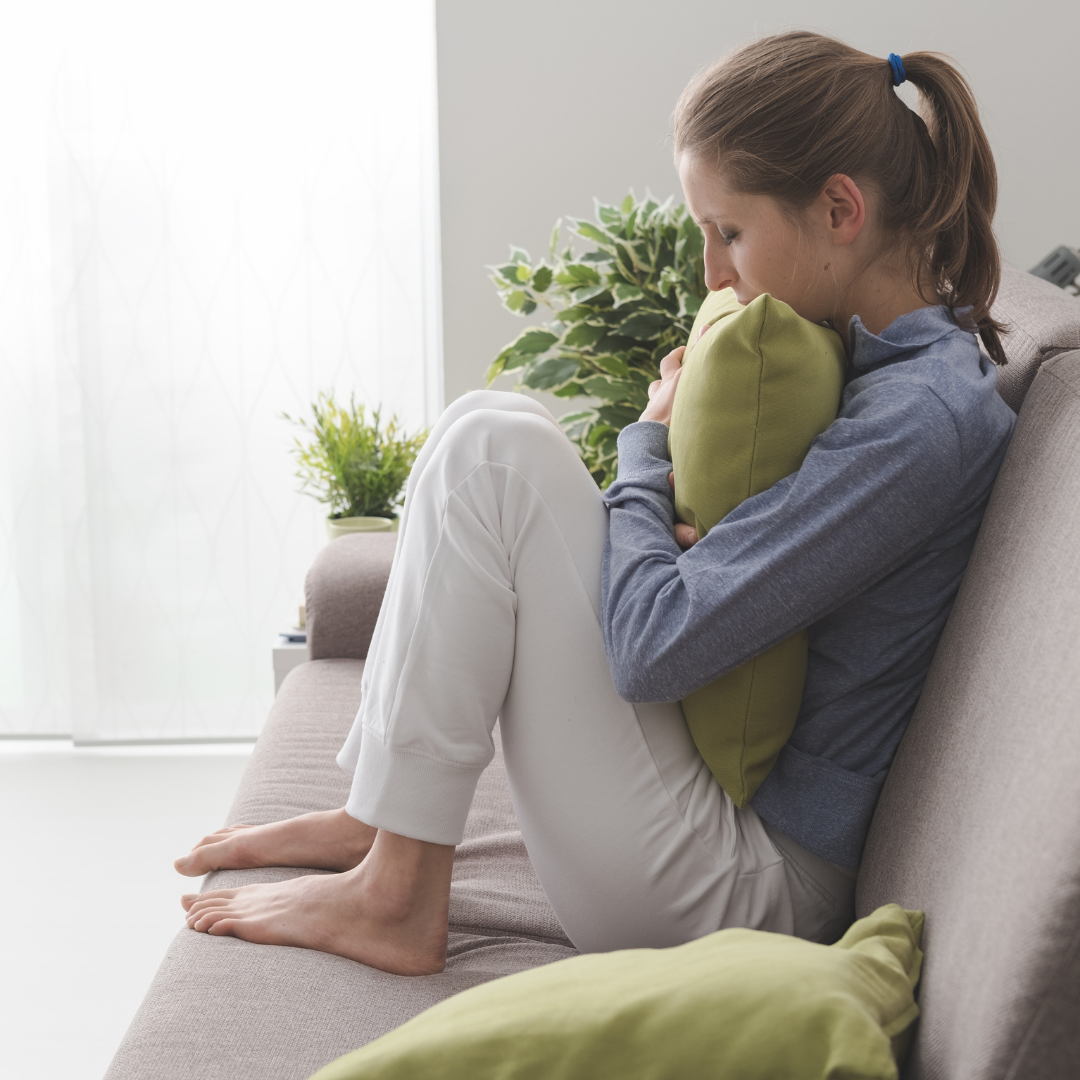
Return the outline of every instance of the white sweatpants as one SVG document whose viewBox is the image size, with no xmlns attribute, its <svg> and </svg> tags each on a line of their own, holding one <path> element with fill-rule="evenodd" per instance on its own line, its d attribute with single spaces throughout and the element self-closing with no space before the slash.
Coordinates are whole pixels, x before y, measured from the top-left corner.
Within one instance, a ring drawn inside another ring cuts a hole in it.
<svg viewBox="0 0 1080 1080">
<path fill-rule="evenodd" d="M 779 853 L 753 809 L 736 809 L 696 750 L 677 703 L 630 705 L 616 694 L 607 666 L 600 622 L 601 570 L 608 515 L 596 485 L 549 412 L 517 393 L 475 392 L 455 401 L 438 421 L 411 475 L 394 564 L 364 671 L 362 706 L 337 762 L 355 775 L 346 810 L 371 826 L 448 846 L 460 842 L 477 780 L 494 755 L 492 728 L 499 717 L 512 799 L 530 859 L 566 933 L 581 951 L 680 944 L 727 926 L 794 932 L 801 900 Z"/>
</svg>

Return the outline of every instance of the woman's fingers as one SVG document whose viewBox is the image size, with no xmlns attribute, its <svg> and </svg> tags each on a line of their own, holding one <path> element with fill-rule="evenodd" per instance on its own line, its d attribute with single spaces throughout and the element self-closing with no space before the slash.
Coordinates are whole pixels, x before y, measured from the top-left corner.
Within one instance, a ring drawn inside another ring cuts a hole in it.
<svg viewBox="0 0 1080 1080">
<path fill-rule="evenodd" d="M 686 550 L 693 546 L 699 539 L 697 531 L 693 526 L 680 523 L 675 525 L 675 537 L 677 542 L 682 549 Z"/>
<path fill-rule="evenodd" d="M 676 523 L 674 528 L 676 540 L 680 547 L 685 550 L 692 546 L 698 541 L 699 537 L 695 527 L 682 523 Z M 670 472 L 667 477 L 668 483 L 674 492 L 675 486 L 674 473 Z"/>
<path fill-rule="evenodd" d="M 682 371 L 681 362 L 686 347 L 679 347 L 667 355 L 662 361 L 660 367 L 661 379 L 650 384 L 648 392 L 649 404 L 639 418 L 643 421 L 653 421 L 669 424 L 675 389 Z"/>
<path fill-rule="evenodd" d="M 639 419 L 643 421 L 656 421 L 666 425 L 670 423 L 672 405 L 682 368 L 676 367 L 671 377 L 666 377 L 659 383 L 654 383 L 650 388 L 650 396 L 649 403 Z"/>
<path fill-rule="evenodd" d="M 660 365 L 660 372 L 662 380 L 666 380 L 674 377 L 681 368 L 683 356 L 685 352 L 685 346 L 680 346 L 665 356 Z"/>
</svg>

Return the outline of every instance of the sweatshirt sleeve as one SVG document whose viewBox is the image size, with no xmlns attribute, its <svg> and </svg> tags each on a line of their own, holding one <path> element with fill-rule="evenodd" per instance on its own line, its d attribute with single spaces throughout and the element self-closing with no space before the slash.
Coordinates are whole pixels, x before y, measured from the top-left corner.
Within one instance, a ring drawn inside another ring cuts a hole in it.
<svg viewBox="0 0 1080 1080">
<path fill-rule="evenodd" d="M 666 425 L 650 422 L 630 424 L 619 436 L 619 474 L 604 496 L 610 510 L 609 536 L 604 558 L 602 619 L 608 659 L 616 689 L 627 701 L 675 701 L 810 625 L 875 583 L 914 554 L 955 512 L 960 486 L 961 445 L 951 412 L 926 384 L 893 385 L 859 394 L 829 428 L 815 439 L 799 471 L 741 504 L 685 553 L 674 540 L 674 504 L 667 477 L 671 470 Z"/>
</svg>

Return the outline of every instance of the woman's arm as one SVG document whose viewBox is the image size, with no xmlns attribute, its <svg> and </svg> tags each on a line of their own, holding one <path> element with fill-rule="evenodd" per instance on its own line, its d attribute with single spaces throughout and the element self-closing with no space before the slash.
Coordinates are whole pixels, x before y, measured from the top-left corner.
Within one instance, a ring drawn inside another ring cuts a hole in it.
<svg viewBox="0 0 1080 1080">
<path fill-rule="evenodd" d="M 604 570 L 603 621 L 609 661 L 619 694 L 631 701 L 676 701 L 817 620 L 866 589 L 913 555 L 960 507 L 960 442 L 951 413 L 928 385 L 897 378 L 860 391 L 846 406 L 843 415 L 815 440 L 800 470 L 740 505 L 687 552 L 675 540 L 666 423 L 646 420 L 625 428 L 619 439 L 620 474 L 605 496 L 610 508 L 610 530 Z"/>
</svg>

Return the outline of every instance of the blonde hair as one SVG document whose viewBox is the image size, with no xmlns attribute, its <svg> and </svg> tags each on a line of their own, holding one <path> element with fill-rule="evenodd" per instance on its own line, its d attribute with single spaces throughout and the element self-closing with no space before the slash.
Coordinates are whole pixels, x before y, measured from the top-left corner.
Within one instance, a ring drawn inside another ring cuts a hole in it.
<svg viewBox="0 0 1080 1080">
<path fill-rule="evenodd" d="M 961 321 L 979 333 L 992 360 L 1006 363 L 999 335 L 1005 327 L 989 314 L 1000 282 L 1000 257 L 991 225 L 998 191 L 995 163 L 968 83 L 947 58 L 925 51 L 901 57 L 907 78 L 920 92 L 926 121 L 895 94 L 891 63 L 814 32 L 791 32 L 763 38 L 726 56 L 693 79 L 679 99 L 674 116 L 674 151 L 714 159 L 728 183 L 745 194 L 768 194 L 789 210 L 802 211 L 820 194 L 831 175 L 844 174 L 876 191 L 883 232 L 911 263 L 913 284 L 921 296 L 936 297 L 952 311 L 971 306 Z"/>
</svg>

